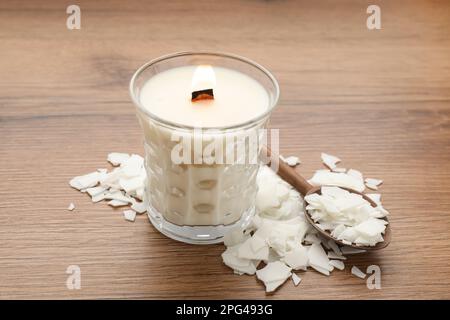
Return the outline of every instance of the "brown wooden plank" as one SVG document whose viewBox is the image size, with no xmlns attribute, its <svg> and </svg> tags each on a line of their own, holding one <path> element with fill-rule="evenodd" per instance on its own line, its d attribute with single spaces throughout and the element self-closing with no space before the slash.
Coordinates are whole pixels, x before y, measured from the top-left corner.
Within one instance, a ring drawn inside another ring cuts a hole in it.
<svg viewBox="0 0 450 320">
<path fill-rule="evenodd" d="M 82 11 L 82 30 L 70 31 L 65 28 L 65 2 L 47 0 L 5 1 L 0 2 L 0 298 L 267 298 L 271 299 L 340 298 L 450 298 L 450 238 L 450 122 L 450 26 L 448 1 L 377 1 L 382 10 L 382 31 L 368 31 L 365 25 L 367 3 L 359 1 L 142 1 L 78 1 Z M 269 297 L 254 277 L 236 276 L 221 263 L 222 246 L 191 246 L 169 240 L 155 231 L 143 215 L 134 224 L 125 222 L 120 212 L 102 204 L 92 204 L 87 196 L 69 188 L 67 181 L 74 176 L 105 166 L 107 152 L 116 151 L 143 153 L 142 138 L 127 91 L 128 82 L 135 69 L 149 59 L 174 51 L 207 49 L 232 52 L 254 59 L 272 70 L 279 80 L 282 90 L 280 105 L 272 117 L 272 127 L 281 129 L 281 149 L 284 154 L 297 154 L 304 162 L 298 169 L 307 176 L 320 166 L 320 152 L 324 151 L 341 156 L 344 166 L 360 169 L 368 176 L 385 179 L 381 190 L 386 207 L 390 209 L 393 237 L 390 246 L 383 251 L 350 258 L 344 272 L 337 271 L 327 278 L 312 271 L 305 274 L 299 288 L 289 282 Z M 364 267 L 377 263 L 382 269 L 382 290 L 368 290 L 363 281 L 350 275 L 350 266 Z M 80 265 L 82 272 L 82 290 L 67 290 L 65 269 L 72 264 Z M 72 212 L 65 210 L 72 200 L 78 208 Z"/>
</svg>

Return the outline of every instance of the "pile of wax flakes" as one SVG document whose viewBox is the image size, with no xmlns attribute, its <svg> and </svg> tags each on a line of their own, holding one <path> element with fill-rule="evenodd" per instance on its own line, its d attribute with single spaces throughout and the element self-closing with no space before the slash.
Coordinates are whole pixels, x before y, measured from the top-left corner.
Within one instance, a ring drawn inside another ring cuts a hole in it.
<svg viewBox="0 0 450 320">
<path fill-rule="evenodd" d="M 298 273 L 311 268 L 327 276 L 335 269 L 341 270 L 345 268 L 345 255 L 361 253 L 366 251 L 345 246 L 340 247 L 334 241 L 322 238 L 314 228 L 310 226 L 305 217 L 305 209 L 309 210 L 313 219 L 322 229 L 331 231 L 334 236 L 348 244 L 373 245 L 382 240 L 386 223 L 383 219 L 388 213 L 382 206 L 380 194 L 367 194 L 378 206 L 374 208 L 362 198 L 351 194 L 339 187 L 351 188 L 361 192 L 367 188 L 377 190 L 382 181 L 377 179 L 364 179 L 362 173 L 356 170 L 336 167 L 341 160 L 334 156 L 322 153 L 322 160 L 328 169 L 317 170 L 309 182 L 315 186 L 322 186 L 322 195 L 306 196 L 307 204 L 306 209 L 302 196 L 267 166 L 262 166 L 257 177 L 258 190 L 256 202 L 257 212 L 249 226 L 244 230 L 236 228 L 224 236 L 224 244 L 227 248 L 222 254 L 223 262 L 237 274 L 254 275 L 264 283 L 267 292 L 273 292 L 290 277 L 296 287 L 302 280 Z M 75 177 L 69 182 L 72 187 L 91 196 L 93 202 L 107 200 L 109 205 L 116 207 L 130 207 L 123 211 L 124 218 L 129 221 L 134 221 L 137 214 L 146 213 L 145 184 L 146 176 L 143 157 L 121 153 L 109 153 L 108 160 L 115 168 L 110 172 L 106 169 L 100 169 L 82 176 Z M 300 164 L 300 160 L 293 156 L 285 158 L 279 157 L 292 167 Z M 351 273 L 360 278 L 365 278 L 366 274 L 353 265 Z M 67 210 L 73 211 L 76 207 L 72 202 Z"/>
</svg>

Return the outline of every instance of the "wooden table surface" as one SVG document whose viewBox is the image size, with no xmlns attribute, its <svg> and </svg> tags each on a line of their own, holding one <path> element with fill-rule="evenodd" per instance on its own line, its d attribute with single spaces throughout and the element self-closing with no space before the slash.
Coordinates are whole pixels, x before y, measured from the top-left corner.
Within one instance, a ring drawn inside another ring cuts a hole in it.
<svg viewBox="0 0 450 320">
<path fill-rule="evenodd" d="M 0 298 L 192 298 L 333 299 L 450 298 L 450 37 L 450 3 L 446 1 L 375 1 L 381 7 L 382 29 L 369 31 L 366 26 L 367 1 L 131 1 L 77 1 L 81 8 L 81 30 L 67 30 L 66 23 L 68 1 L 21 1 L 3 0 L 0 4 Z M 107 166 L 106 154 L 113 151 L 143 154 L 143 141 L 128 93 L 128 83 L 133 72 L 146 61 L 167 53 L 188 50 L 212 50 L 232 52 L 254 59 L 272 71 L 280 82 L 282 95 L 279 107 L 273 115 L 271 126 L 281 130 L 281 151 L 287 155 L 298 155 L 304 163 L 297 169 L 309 177 L 320 166 L 320 151 L 328 152 L 343 158 L 343 167 L 360 169 L 366 176 L 384 179 L 382 191 L 385 206 L 390 209 L 393 237 L 391 245 L 381 252 L 351 257 L 344 271 L 335 271 L 329 278 L 309 270 L 298 288 L 288 281 L 274 295 L 266 295 L 262 285 L 252 276 L 237 276 L 221 262 L 222 245 L 196 246 L 179 243 L 164 237 L 151 226 L 145 216 L 138 216 L 135 224 L 124 221 L 121 211 L 102 203 L 92 204 L 88 196 L 70 188 L 68 182 L 71 177 Z M 369 290 L 364 281 L 349 274 L 353 264 L 364 270 L 373 263 L 382 269 L 382 290 Z M 70 264 L 81 267 L 81 290 L 68 290 L 66 269 Z M 66 209 L 71 201 L 77 205 L 72 213 Z"/>
</svg>

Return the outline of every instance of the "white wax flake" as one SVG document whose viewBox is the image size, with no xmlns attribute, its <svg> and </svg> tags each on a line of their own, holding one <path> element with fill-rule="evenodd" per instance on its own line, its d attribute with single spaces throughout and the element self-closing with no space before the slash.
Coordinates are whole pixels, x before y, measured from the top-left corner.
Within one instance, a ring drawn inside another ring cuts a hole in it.
<svg viewBox="0 0 450 320">
<path fill-rule="evenodd" d="M 120 191 L 114 191 L 116 192 L 106 193 L 105 198 L 105 199 L 110 200 L 115 200 L 127 203 L 132 203 L 132 198 L 125 195 Z"/>
<path fill-rule="evenodd" d="M 140 188 L 136 190 L 133 194 L 134 197 L 138 199 L 143 201 L 144 200 L 145 192 L 144 194 L 145 190 L 144 188 Z M 144 183 L 145 185 L 145 182 Z"/>
<path fill-rule="evenodd" d="M 248 239 L 243 243 L 239 245 L 237 254 L 238 258 L 253 260 L 263 260 L 268 259 L 269 253 L 269 248 L 263 239 L 261 239 L 255 236 Z M 254 245 L 251 243 L 256 241 L 262 241 L 263 245 L 258 244 L 256 245 L 258 249 L 256 250 L 253 249 Z"/>
<path fill-rule="evenodd" d="M 294 167 L 301 163 L 300 159 L 298 157 L 294 156 L 282 157 L 280 156 L 281 159 L 287 164 L 292 167 Z"/>
<path fill-rule="evenodd" d="M 292 217 L 298 216 L 299 212 L 303 212 L 303 202 L 300 194 L 284 181 L 274 172 L 268 166 L 262 166 L 258 174 L 257 179 L 258 189 L 256 203 L 257 209 L 259 213 L 259 216 L 275 220 L 284 219 L 288 219 Z"/>
<path fill-rule="evenodd" d="M 100 187 L 94 187 L 86 189 L 86 192 L 92 197 L 93 197 L 97 196 L 103 193 L 107 190 L 107 188 L 99 186 Z"/>
<path fill-rule="evenodd" d="M 384 181 L 378 179 L 366 178 L 365 181 L 365 185 L 370 189 L 374 190 L 378 190 L 378 186 Z"/>
<path fill-rule="evenodd" d="M 336 167 L 332 169 L 333 172 L 342 173 L 346 173 L 347 169 L 346 168 L 342 168 Z"/>
<path fill-rule="evenodd" d="M 328 275 L 332 271 L 332 267 L 329 265 L 329 261 L 328 257 L 326 253 L 320 244 L 313 243 L 309 248 L 308 253 L 309 265 L 320 272 L 325 274 Z M 324 272 L 324 270 L 328 271 L 329 272 Z"/>
<path fill-rule="evenodd" d="M 238 244 L 242 243 L 250 237 L 249 235 L 245 235 L 242 229 L 238 227 L 233 229 L 225 234 L 223 239 L 224 241 L 224 245 L 228 247 L 237 245 Z"/>
<path fill-rule="evenodd" d="M 276 188 L 277 188 L 276 184 L 270 185 L 272 184 L 266 184 L 259 187 L 257 194 L 257 207 L 260 211 L 264 211 L 271 208 L 278 207 L 280 206 L 280 202 L 277 196 L 276 192 Z"/>
<path fill-rule="evenodd" d="M 329 241 L 327 242 L 329 246 L 333 251 L 336 255 L 341 255 L 342 253 L 335 241 L 334 241 L 330 239 L 331 240 L 327 240 Z"/>
<path fill-rule="evenodd" d="M 125 202 L 117 200 L 112 200 L 108 202 L 108 205 L 115 207 L 119 207 L 128 205 L 128 202 Z"/>
<path fill-rule="evenodd" d="M 122 190 L 123 190 L 127 193 L 131 193 L 135 191 L 144 187 L 144 178 L 139 176 L 132 178 L 127 178 L 129 179 L 123 178 L 119 179 L 119 184 Z"/>
<path fill-rule="evenodd" d="M 298 286 L 300 284 L 301 280 L 301 278 L 297 275 L 294 273 L 292 273 L 292 280 L 294 284 L 294 286 Z"/>
<path fill-rule="evenodd" d="M 72 211 L 76 208 L 75 207 L 74 203 L 70 203 L 67 209 L 67 210 Z"/>
<path fill-rule="evenodd" d="M 340 260 L 330 260 L 329 264 L 339 270 L 343 270 L 345 267 L 344 263 Z"/>
<path fill-rule="evenodd" d="M 123 213 L 125 220 L 129 221 L 134 222 L 136 217 L 136 212 L 133 210 L 126 210 L 124 211 L 123 212 Z"/>
<path fill-rule="evenodd" d="M 380 206 L 374 207 L 360 195 L 348 191 L 338 187 L 323 186 L 321 189 L 321 194 L 312 194 L 304 197 L 308 204 L 306 208 L 311 217 L 315 221 L 316 226 L 324 230 L 330 230 L 332 235 L 335 239 L 340 240 L 347 244 L 353 244 L 364 246 L 373 246 L 383 241 L 383 235 L 387 224 L 386 220 L 382 219 L 386 214 Z M 339 256 L 339 248 L 334 244 L 326 242 Z"/>
<path fill-rule="evenodd" d="M 330 271 L 328 269 L 322 268 L 318 266 L 314 265 L 310 265 L 312 268 L 321 273 L 327 276 L 331 275 L 330 274 Z M 333 268 L 332 265 L 331 268 Z"/>
<path fill-rule="evenodd" d="M 105 200 L 106 194 L 108 193 L 105 192 L 92 196 L 91 200 L 95 203 L 100 201 Z"/>
<path fill-rule="evenodd" d="M 352 189 L 361 192 L 366 188 L 363 181 L 356 178 L 355 177 L 345 173 L 341 173 L 333 172 L 325 170 L 318 170 L 309 181 L 313 186 L 321 186 L 326 185 L 343 187 Z"/>
<path fill-rule="evenodd" d="M 347 172 L 347 174 L 361 181 L 362 182 L 364 182 L 363 174 L 359 171 L 355 169 L 349 169 Z"/>
<path fill-rule="evenodd" d="M 92 187 L 93 187 L 98 184 L 100 175 L 101 174 L 97 171 L 85 175 L 79 176 L 78 176 L 70 180 L 69 184 L 74 188 L 80 190 L 86 189 Z"/>
<path fill-rule="evenodd" d="M 354 266 L 351 269 L 351 273 L 357 277 L 363 279 L 365 279 L 366 275 L 365 273 L 361 271 L 358 267 Z"/>
<path fill-rule="evenodd" d="M 285 254 L 284 258 L 284 262 L 290 267 L 295 270 L 299 270 L 301 269 L 306 271 L 308 264 L 308 250 L 302 246 L 300 244 L 299 246 L 290 251 Z"/>
<path fill-rule="evenodd" d="M 237 256 L 238 248 L 237 246 L 228 247 L 226 251 L 222 253 L 222 258 L 225 265 L 238 272 L 242 274 L 247 274 L 251 275 L 255 274 L 256 270 L 255 264 L 252 260 L 240 258 Z"/>
<path fill-rule="evenodd" d="M 328 168 L 333 169 L 337 166 L 335 165 L 341 161 L 339 158 L 329 154 L 325 153 L 321 153 L 321 157 L 322 161 Z"/>
<path fill-rule="evenodd" d="M 366 194 L 367 198 L 368 197 L 378 205 L 381 205 L 381 194 Z"/>
<path fill-rule="evenodd" d="M 371 178 L 366 178 L 365 181 L 368 185 L 369 184 L 373 185 L 378 186 L 383 183 L 383 180 Z"/>
<path fill-rule="evenodd" d="M 275 290 L 279 286 L 285 282 L 291 275 L 291 269 L 283 263 L 278 261 L 268 263 L 265 267 L 261 269 L 256 271 L 257 278 L 262 281 L 263 281 L 266 287 L 266 292 L 271 292 Z"/>
<path fill-rule="evenodd" d="M 135 211 L 139 214 L 145 213 L 147 210 L 147 204 L 143 201 L 139 202 L 137 201 L 133 201 L 133 205 L 132 203 L 131 208 L 132 209 Z"/>
<path fill-rule="evenodd" d="M 346 260 L 346 257 L 342 255 L 339 255 L 331 251 L 327 253 L 328 258 L 336 260 Z"/>
<path fill-rule="evenodd" d="M 121 168 L 125 177 L 130 178 L 135 177 L 140 175 L 143 167 L 144 161 L 144 160 L 141 156 L 134 154 L 122 163 L 121 164 Z"/>
<path fill-rule="evenodd" d="M 258 252 L 262 250 L 267 248 L 268 251 L 268 246 L 266 240 L 257 236 L 253 236 L 249 241 L 250 247 L 253 252 Z M 267 259 L 268 257 L 268 253 L 266 258 L 263 259 Z M 262 258 L 261 260 L 263 260 Z"/>
<path fill-rule="evenodd" d="M 307 242 L 311 244 L 315 243 L 320 245 L 321 241 L 315 234 L 311 234 L 311 232 L 309 235 L 308 233 L 304 239 L 306 243 Z"/>
<path fill-rule="evenodd" d="M 126 153 L 120 153 L 114 152 L 108 154 L 107 161 L 108 161 L 114 166 L 118 166 L 120 165 L 130 158 L 130 155 Z"/>
</svg>

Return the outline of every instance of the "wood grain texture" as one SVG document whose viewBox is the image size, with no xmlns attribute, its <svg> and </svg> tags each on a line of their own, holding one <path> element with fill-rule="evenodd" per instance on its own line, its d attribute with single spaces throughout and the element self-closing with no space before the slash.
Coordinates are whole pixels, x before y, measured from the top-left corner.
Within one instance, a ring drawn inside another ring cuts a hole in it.
<svg viewBox="0 0 450 320">
<path fill-rule="evenodd" d="M 192 298 L 333 299 L 450 298 L 450 121 L 450 3 L 446 1 L 377 1 L 382 11 L 382 30 L 370 31 L 365 28 L 367 1 L 181 1 L 77 1 L 82 10 L 82 30 L 66 30 L 66 7 L 72 2 L 51 0 L 23 1 L 2 0 L 0 9 L 0 298 Z M 155 231 L 144 216 L 138 216 L 135 223 L 125 222 L 120 212 L 102 204 L 92 204 L 87 196 L 69 188 L 68 181 L 71 177 L 106 166 L 106 153 L 113 151 L 143 153 L 143 142 L 127 89 L 131 74 L 143 63 L 162 54 L 186 50 L 215 50 L 231 52 L 254 59 L 271 70 L 279 80 L 282 91 L 280 105 L 273 115 L 271 126 L 281 129 L 281 152 L 299 156 L 304 163 L 297 169 L 307 176 L 320 166 L 320 151 L 336 154 L 343 159 L 342 166 L 359 169 L 369 177 L 385 179 L 381 189 L 385 205 L 391 211 L 392 241 L 386 250 L 350 258 L 346 269 L 325 277 L 313 271 L 305 273 L 299 288 L 287 281 L 274 295 L 266 295 L 261 284 L 254 277 L 234 275 L 221 261 L 222 246 L 192 246 L 171 241 Z M 352 264 L 364 269 L 372 263 L 382 268 L 382 290 L 368 290 L 364 281 L 349 274 Z M 66 290 L 66 267 L 79 264 L 82 274 L 82 290 Z M 70 202 L 77 204 L 74 212 L 65 210 Z"/>
</svg>

